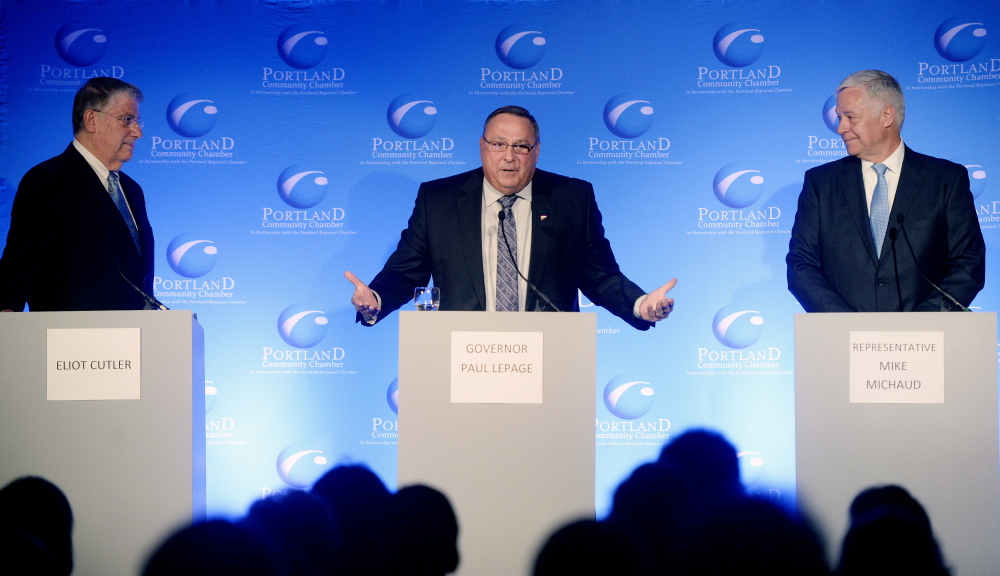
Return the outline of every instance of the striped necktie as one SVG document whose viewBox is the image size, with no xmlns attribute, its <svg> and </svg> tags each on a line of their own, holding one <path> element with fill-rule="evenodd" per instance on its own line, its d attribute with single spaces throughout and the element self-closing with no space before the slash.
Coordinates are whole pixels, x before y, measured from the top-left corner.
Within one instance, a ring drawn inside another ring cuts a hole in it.
<svg viewBox="0 0 1000 576">
<path fill-rule="evenodd" d="M 499 199 L 504 218 L 499 229 L 502 233 L 502 236 L 498 234 L 497 243 L 496 311 L 518 311 L 518 277 L 515 263 L 517 255 L 517 241 L 516 224 L 512 210 L 513 203 L 517 200 L 517 196 L 504 196 Z"/>
<path fill-rule="evenodd" d="M 872 168 L 878 175 L 877 183 L 872 198 L 870 209 L 870 220 L 871 230 L 877 256 L 880 258 L 882 245 L 884 240 L 887 228 L 889 215 L 888 188 L 885 173 L 888 167 L 883 164 L 873 164 Z"/>
<path fill-rule="evenodd" d="M 141 253 L 142 251 L 140 247 L 137 228 L 134 218 L 131 213 L 121 190 L 119 183 L 119 177 L 117 171 L 111 171 L 107 179 L 108 185 L 108 191 L 114 202 L 120 214 L 128 227 L 137 250 Z"/>
</svg>

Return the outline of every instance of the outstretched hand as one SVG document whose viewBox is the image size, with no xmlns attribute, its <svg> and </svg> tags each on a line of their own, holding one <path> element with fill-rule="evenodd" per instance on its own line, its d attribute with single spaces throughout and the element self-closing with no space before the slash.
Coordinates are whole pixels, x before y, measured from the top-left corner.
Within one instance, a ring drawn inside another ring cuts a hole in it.
<svg viewBox="0 0 1000 576">
<path fill-rule="evenodd" d="M 350 271 L 345 271 L 344 275 L 354 286 L 354 292 L 352 296 L 351 301 L 357 312 L 361 314 L 365 321 L 370 323 L 377 317 L 380 310 L 377 299 L 373 291 Z"/>
<path fill-rule="evenodd" d="M 666 296 L 667 292 L 673 288 L 677 282 L 677 278 L 673 278 L 658 289 L 647 294 L 643 299 L 640 305 L 640 314 L 643 319 L 649 322 L 657 322 L 668 317 L 673 310 L 674 306 L 674 300 Z"/>
</svg>

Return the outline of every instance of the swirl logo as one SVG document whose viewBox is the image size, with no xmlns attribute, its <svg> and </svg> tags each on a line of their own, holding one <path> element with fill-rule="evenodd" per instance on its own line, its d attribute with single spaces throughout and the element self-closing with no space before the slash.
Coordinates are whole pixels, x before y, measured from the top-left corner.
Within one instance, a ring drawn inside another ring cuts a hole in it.
<svg viewBox="0 0 1000 576">
<path fill-rule="evenodd" d="M 749 488 L 755 485 L 759 481 L 763 474 L 764 470 L 764 460 L 760 453 L 749 451 L 737 453 L 739 470 L 742 481 L 745 488 Z"/>
<path fill-rule="evenodd" d="M 981 165 L 974 165 L 966 165 L 970 182 L 970 187 L 974 198 L 979 198 L 986 189 L 987 175 L 985 168 Z"/>
<path fill-rule="evenodd" d="M 636 98 L 623 92 L 611 98 L 605 106 L 603 116 L 606 127 L 614 134 L 623 138 L 635 138 L 645 133 L 652 125 L 654 111 L 649 101 Z"/>
<path fill-rule="evenodd" d="M 215 406 L 217 402 L 218 389 L 214 382 L 206 380 L 205 383 L 205 414 L 209 413 Z"/>
<path fill-rule="evenodd" d="M 285 29 L 279 36 L 277 43 L 278 52 L 283 61 L 294 68 L 305 69 L 312 68 L 321 62 L 327 53 L 329 41 L 324 32 L 319 30 L 311 30 L 293 26 Z"/>
<path fill-rule="evenodd" d="M 964 62 L 978 55 L 985 45 L 987 31 L 982 22 L 972 22 L 967 19 L 959 17 L 954 17 L 943 22 L 938 28 L 934 36 L 934 45 L 938 53 L 947 60 L 954 62 Z"/>
<path fill-rule="evenodd" d="M 604 390 L 603 396 L 606 407 L 612 414 L 620 418 L 630 420 L 638 418 L 646 414 L 652 406 L 654 398 L 654 391 L 649 382 L 636 379 L 624 374 L 615 377 L 609 381 Z"/>
<path fill-rule="evenodd" d="M 729 348 L 738 349 L 745 348 L 757 342 L 762 333 L 764 320 L 759 311 L 742 309 L 736 305 L 729 305 L 720 309 L 714 317 L 712 323 L 713 331 L 718 341 Z"/>
<path fill-rule="evenodd" d="M 764 178 L 759 170 L 748 168 L 738 162 L 726 166 L 718 171 L 713 181 L 713 190 L 718 200 L 725 205 L 732 208 L 744 208 L 753 204 L 759 199 L 763 191 Z"/>
<path fill-rule="evenodd" d="M 279 454 L 276 464 L 277 472 L 282 481 L 293 488 L 304 489 L 308 488 L 327 471 L 329 461 L 324 452 L 309 444 L 297 443 L 285 447 Z"/>
<path fill-rule="evenodd" d="M 285 342 L 298 348 L 308 348 L 316 345 L 325 337 L 327 329 L 328 319 L 322 310 L 313 309 L 303 304 L 293 304 L 283 310 L 279 317 L 277 326 L 279 334 Z"/>
<path fill-rule="evenodd" d="M 546 40 L 540 31 L 524 30 L 520 26 L 512 25 L 503 29 L 498 35 L 495 41 L 495 49 L 498 57 L 504 64 L 517 69 L 525 69 L 534 66 L 540 62 L 545 53 Z"/>
<path fill-rule="evenodd" d="M 833 93 L 826 101 L 823 106 L 822 112 L 823 120 L 828 129 L 835 133 L 839 134 L 838 131 L 840 120 L 836 111 L 837 99 L 837 95 Z"/>
<path fill-rule="evenodd" d="M 764 38 L 759 29 L 744 27 L 737 23 L 729 23 L 718 30 L 714 38 L 713 47 L 716 57 L 723 63 L 732 67 L 745 67 L 756 61 L 762 55 Z"/>
<path fill-rule="evenodd" d="M 280 174 L 277 184 L 278 194 L 285 203 L 295 208 L 302 209 L 311 208 L 323 200 L 326 194 L 328 185 L 328 179 L 322 171 L 312 170 L 297 164 L 288 167 Z"/>
<path fill-rule="evenodd" d="M 202 239 L 192 234 L 181 234 L 172 239 L 167 248 L 167 261 L 171 268 L 178 274 L 190 278 L 200 277 L 208 273 L 215 266 L 218 250 L 213 241 L 206 239 Z"/>
<path fill-rule="evenodd" d="M 393 100 L 387 111 L 387 120 L 392 130 L 400 136 L 411 139 L 423 137 L 433 129 L 438 111 L 431 100 L 418 99 L 411 94 L 403 94 Z"/>
<path fill-rule="evenodd" d="M 108 39 L 100 28 L 87 26 L 79 22 L 70 22 L 60 28 L 55 37 L 55 46 L 58 54 L 65 62 L 78 67 L 88 66 L 95 63 L 105 54 Z"/>
<path fill-rule="evenodd" d="M 218 110 L 213 101 L 208 99 L 204 99 L 193 96 L 189 93 L 184 93 L 175 97 L 169 104 L 167 110 L 167 121 L 171 128 L 178 134 L 190 138 L 200 137 L 209 132 L 215 125 Z"/>
<path fill-rule="evenodd" d="M 388 405 L 393 412 L 398 415 L 398 406 L 399 394 L 398 377 L 392 381 L 388 387 L 386 396 Z"/>
</svg>

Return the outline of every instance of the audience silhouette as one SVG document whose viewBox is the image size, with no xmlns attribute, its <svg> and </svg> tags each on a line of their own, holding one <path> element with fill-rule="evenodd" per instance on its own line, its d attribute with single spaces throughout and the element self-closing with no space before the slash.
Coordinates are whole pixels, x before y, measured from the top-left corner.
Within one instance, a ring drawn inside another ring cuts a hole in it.
<svg viewBox="0 0 1000 576">
<path fill-rule="evenodd" d="M 56 485 L 41 477 L 27 476 L 12 481 L 0 491 L 0 540 L 5 564 L 9 566 L 24 566 L 22 574 L 41 574 L 59 576 L 68 576 L 74 567 L 72 544 L 73 515 L 68 499 Z"/>
</svg>

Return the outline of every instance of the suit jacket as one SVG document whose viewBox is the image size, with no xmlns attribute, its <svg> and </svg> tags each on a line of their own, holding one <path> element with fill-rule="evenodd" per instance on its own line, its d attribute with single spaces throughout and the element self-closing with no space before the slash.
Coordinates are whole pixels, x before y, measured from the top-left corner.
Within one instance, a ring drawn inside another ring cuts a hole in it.
<svg viewBox="0 0 1000 576">
<path fill-rule="evenodd" d="M 134 180 L 119 171 L 120 185 L 134 215 L 138 229 L 141 251 L 137 250 L 127 226 L 102 182 L 81 154 L 70 144 L 63 153 L 32 168 L 21 180 L 13 203 L 10 228 L 0 265 L 0 309 L 23 310 L 26 302 L 31 311 L 144 309 L 145 300 L 125 279 L 152 294 L 154 243 L 152 230 L 148 221 L 142 189 Z"/>
<path fill-rule="evenodd" d="M 985 284 L 985 246 L 969 185 L 967 170 L 959 164 L 917 153 L 906 147 L 897 189 L 889 217 L 889 228 L 884 239 L 880 258 L 876 257 L 859 158 L 847 157 L 806 171 L 786 260 L 789 289 L 807 312 L 934 311 L 950 309 L 950 304 L 921 277 L 921 270 L 932 281 L 967 306 Z M 898 269 L 900 301 L 895 284 Z M 895 243 L 891 238 L 893 228 L 898 229 Z M 906 241 L 907 236 L 913 248 L 912 255 Z M 901 226 L 898 215 L 906 216 Z"/>
<path fill-rule="evenodd" d="M 482 253 L 481 218 L 483 170 L 479 169 L 422 184 L 418 191 L 415 207 L 396 249 L 369 286 L 381 296 L 380 320 L 413 298 L 414 287 L 426 285 L 431 277 L 440 289 L 442 310 L 486 310 L 486 303 Z M 632 315 L 634 304 L 645 292 L 621 273 L 604 233 L 601 214 L 596 205 L 593 187 L 587 182 L 536 169 L 532 183 L 532 230 L 530 268 L 526 277 L 562 311 L 579 310 L 577 291 L 581 291 L 594 303 L 604 307 L 638 329 L 647 330 L 652 324 Z M 544 311 L 550 308 L 529 287 L 525 310 Z"/>
</svg>

